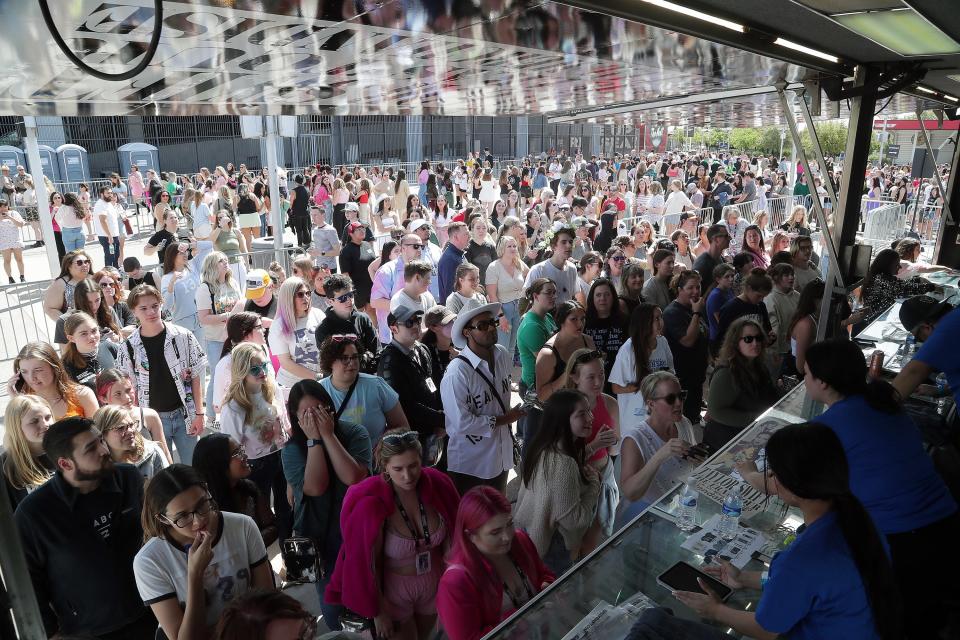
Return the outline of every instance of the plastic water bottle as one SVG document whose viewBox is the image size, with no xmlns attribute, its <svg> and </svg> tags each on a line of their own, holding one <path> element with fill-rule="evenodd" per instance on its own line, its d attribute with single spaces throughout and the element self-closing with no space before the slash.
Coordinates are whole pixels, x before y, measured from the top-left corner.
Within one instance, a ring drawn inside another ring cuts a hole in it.
<svg viewBox="0 0 960 640">
<path fill-rule="evenodd" d="M 677 526 L 682 531 L 687 532 L 693 530 L 697 525 L 698 501 L 699 494 L 695 487 L 695 481 L 690 477 L 684 486 L 680 499 L 680 506 L 676 521 Z"/>
<path fill-rule="evenodd" d="M 904 341 L 903 352 L 903 361 L 906 362 L 911 360 L 916 350 L 916 338 L 912 333 L 908 333 Z"/>
<path fill-rule="evenodd" d="M 936 383 L 938 396 L 937 399 L 937 410 L 938 414 L 943 414 L 947 400 L 946 395 L 947 381 L 945 373 L 941 372 L 936 377 Z"/>
<path fill-rule="evenodd" d="M 721 538 L 728 540 L 735 538 L 738 533 L 739 521 L 743 507 L 740 484 L 739 483 L 729 491 L 725 497 L 723 502 L 721 516 L 718 528 L 718 533 Z"/>
</svg>

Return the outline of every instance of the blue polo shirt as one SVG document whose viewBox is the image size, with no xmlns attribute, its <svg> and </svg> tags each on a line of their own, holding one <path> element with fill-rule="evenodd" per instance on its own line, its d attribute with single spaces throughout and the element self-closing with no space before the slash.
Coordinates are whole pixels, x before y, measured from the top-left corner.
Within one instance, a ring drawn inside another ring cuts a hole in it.
<svg viewBox="0 0 960 640">
<path fill-rule="evenodd" d="M 954 341 L 960 337 L 960 307 L 950 312 L 937 323 L 932 334 L 923 344 L 915 356 L 916 359 L 926 364 L 935 370 L 944 372 L 955 398 L 960 403 L 960 357 L 960 353 Z"/>
<path fill-rule="evenodd" d="M 861 640 L 879 639 L 863 583 L 837 521 L 836 513 L 831 511 L 810 524 L 791 545 L 774 557 L 770 567 L 769 576 L 756 611 L 756 621 L 767 631 L 781 634 L 791 640 L 818 640 L 847 638 Z"/>
<path fill-rule="evenodd" d="M 898 533 L 926 526 L 948 517 L 957 510 L 957 505 L 923 448 L 921 433 L 906 413 L 888 414 L 871 408 L 863 396 L 851 396 L 834 404 L 815 420 L 830 427 L 841 440 L 849 464 L 851 491 L 864 505 L 879 530 L 885 534 Z"/>
</svg>

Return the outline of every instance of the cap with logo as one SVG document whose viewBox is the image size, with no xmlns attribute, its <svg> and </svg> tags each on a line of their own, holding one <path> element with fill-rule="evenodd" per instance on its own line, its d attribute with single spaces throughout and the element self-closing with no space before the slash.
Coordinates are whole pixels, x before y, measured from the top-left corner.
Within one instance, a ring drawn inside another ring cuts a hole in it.
<svg viewBox="0 0 960 640">
<path fill-rule="evenodd" d="M 260 269 L 255 269 L 248 272 L 246 276 L 246 298 L 252 300 L 262 297 L 273 280 L 267 271 Z"/>
</svg>

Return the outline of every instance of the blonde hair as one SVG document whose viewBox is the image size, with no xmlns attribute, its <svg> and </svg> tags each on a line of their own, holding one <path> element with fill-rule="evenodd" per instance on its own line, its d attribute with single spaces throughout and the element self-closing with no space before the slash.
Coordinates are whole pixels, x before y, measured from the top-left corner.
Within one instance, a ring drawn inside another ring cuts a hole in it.
<svg viewBox="0 0 960 640">
<path fill-rule="evenodd" d="M 234 284 L 232 272 L 230 268 L 227 269 L 224 281 L 221 283 L 218 278 L 219 262 L 222 260 L 230 262 L 228 258 L 224 253 L 217 251 L 212 251 L 204 260 L 202 264 L 201 275 L 201 281 L 210 287 L 211 295 L 215 297 L 220 293 L 222 287 L 229 286 L 235 290 L 239 289 Z"/>
<path fill-rule="evenodd" d="M 269 358 L 265 353 L 261 345 L 250 343 L 242 343 L 235 346 L 231 351 L 232 359 L 230 372 L 231 379 L 222 404 L 234 401 L 243 409 L 247 416 L 254 407 L 246 389 L 245 380 L 254 359 L 259 358 L 267 364 L 267 375 L 262 387 L 262 395 L 267 404 L 272 404 L 275 396 L 275 384 Z"/>
<path fill-rule="evenodd" d="M 803 213 L 803 218 L 801 222 L 803 226 L 807 226 L 808 222 L 807 215 L 808 213 L 806 207 L 802 205 L 797 205 L 793 207 L 793 208 L 789 217 L 787 221 L 788 224 L 793 224 L 797 213 L 799 211 Z"/>
<path fill-rule="evenodd" d="M 418 453 L 418 457 L 422 455 L 422 446 L 419 440 L 409 442 L 402 438 L 390 438 L 386 441 L 383 439 L 388 436 L 398 436 L 416 432 L 409 429 L 398 429 L 389 430 L 383 433 L 380 440 L 376 445 L 374 451 L 374 460 L 379 470 L 385 469 L 386 465 L 390 458 L 414 450 Z"/>
<path fill-rule="evenodd" d="M 115 405 L 106 405 L 99 408 L 93 417 L 93 423 L 104 438 L 107 432 L 120 428 L 122 423 L 132 418 L 133 412 L 123 407 Z M 145 451 L 145 442 L 141 432 L 138 428 L 135 432 L 134 448 L 132 452 L 119 454 L 111 448 L 111 456 L 115 462 L 121 462 L 134 464 L 142 459 Z"/>
<path fill-rule="evenodd" d="M 36 395 L 23 394 L 12 398 L 7 406 L 4 416 L 5 429 L 3 443 L 7 456 L 3 469 L 3 474 L 10 486 L 17 490 L 28 489 L 41 485 L 51 477 L 52 473 L 39 464 L 30 452 L 28 443 L 22 429 L 21 424 L 27 412 L 33 409 L 48 409 L 52 417 L 52 410 L 46 400 Z"/>
<path fill-rule="evenodd" d="M 523 250 L 516 238 L 507 234 L 503 234 L 498 241 L 496 251 L 498 257 L 502 262 L 505 252 L 507 243 L 513 241 L 517 246 L 518 252 L 514 260 L 514 267 L 521 270 L 524 265 L 520 256 L 521 251 Z"/>
</svg>

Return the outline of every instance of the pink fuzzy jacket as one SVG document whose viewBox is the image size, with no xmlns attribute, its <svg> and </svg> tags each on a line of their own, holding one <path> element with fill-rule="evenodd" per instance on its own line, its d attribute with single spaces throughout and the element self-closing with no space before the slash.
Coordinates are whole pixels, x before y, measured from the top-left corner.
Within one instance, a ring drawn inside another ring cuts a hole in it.
<svg viewBox="0 0 960 640">
<path fill-rule="evenodd" d="M 343 541 L 330 582 L 325 591 L 325 600 L 331 604 L 341 604 L 354 613 L 373 619 L 379 612 L 379 594 L 371 552 L 386 520 L 396 508 L 392 488 L 379 474 L 350 487 L 345 496 L 341 512 L 340 522 Z M 448 531 L 453 531 L 459 504 L 459 496 L 451 480 L 444 474 L 431 468 L 423 468 L 418 487 L 421 499 L 436 510 L 445 523 Z"/>
</svg>

